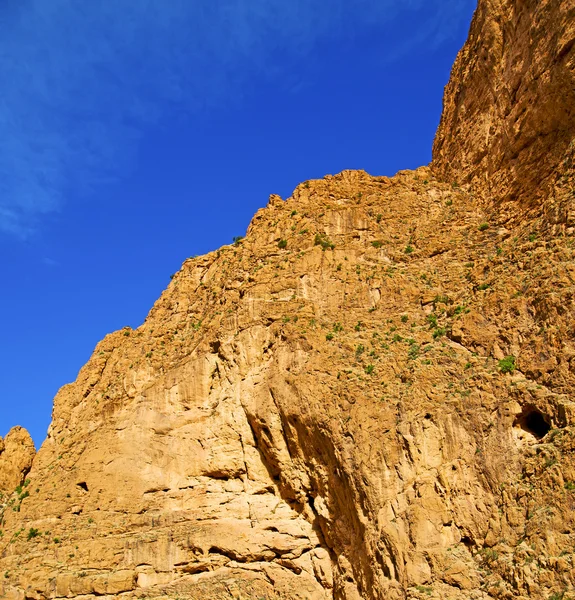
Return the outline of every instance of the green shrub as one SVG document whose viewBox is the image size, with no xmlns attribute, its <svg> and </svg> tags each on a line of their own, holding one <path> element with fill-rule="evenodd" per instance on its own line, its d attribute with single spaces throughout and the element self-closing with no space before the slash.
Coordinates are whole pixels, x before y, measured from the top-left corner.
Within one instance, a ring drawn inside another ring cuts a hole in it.
<svg viewBox="0 0 575 600">
<path fill-rule="evenodd" d="M 379 240 L 374 240 L 376 241 L 372 241 L 371 244 L 374 248 L 378 249 L 382 247 L 383 246 L 383 242 Z"/>
<path fill-rule="evenodd" d="M 287 248 L 287 240 L 283 239 L 280 239 L 278 243 L 278 247 L 281 249 L 283 249 Z"/>
<path fill-rule="evenodd" d="M 366 366 L 365 369 L 366 374 L 371 375 L 374 371 L 375 368 L 373 364 L 370 364 Z"/>
<path fill-rule="evenodd" d="M 27 534 L 27 539 L 28 541 L 40 535 L 40 531 L 38 529 L 34 528 L 30 528 Z"/>
<path fill-rule="evenodd" d="M 514 356 L 510 355 L 499 361 L 498 366 L 501 373 L 507 374 L 513 373 L 516 368 L 516 360 Z"/>
<path fill-rule="evenodd" d="M 446 329 L 444 328 L 437 328 L 433 331 L 432 335 L 434 339 L 437 339 L 441 337 L 446 334 Z"/>
<path fill-rule="evenodd" d="M 485 222 L 483 223 L 481 223 L 478 228 L 480 232 L 481 231 L 484 231 L 488 229 L 489 228 L 489 224 Z"/>
<path fill-rule="evenodd" d="M 407 254 L 411 254 L 414 250 L 414 248 L 410 245 L 409 245 L 405 248 L 404 252 Z"/>
<path fill-rule="evenodd" d="M 317 233 L 314 239 L 314 245 L 318 245 L 322 247 L 322 250 L 331 249 L 332 251 L 335 247 L 335 244 L 324 234 Z"/>
<path fill-rule="evenodd" d="M 330 331 L 327 335 L 326 333 L 326 340 L 329 341 L 333 340 L 334 336 L 335 335 L 331 332 Z"/>
<path fill-rule="evenodd" d="M 427 320 L 430 326 L 430 328 L 436 328 L 438 325 L 437 316 L 434 314 L 430 314 L 427 316 Z"/>
<path fill-rule="evenodd" d="M 402 315 L 401 317 L 401 321 L 402 323 L 406 323 L 408 320 L 408 315 Z"/>
</svg>

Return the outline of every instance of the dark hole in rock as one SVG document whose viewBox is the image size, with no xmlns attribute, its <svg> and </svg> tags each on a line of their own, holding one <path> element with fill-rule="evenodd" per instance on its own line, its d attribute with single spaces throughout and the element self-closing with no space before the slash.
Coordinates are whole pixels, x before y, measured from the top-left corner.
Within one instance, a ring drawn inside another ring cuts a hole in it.
<svg viewBox="0 0 575 600">
<path fill-rule="evenodd" d="M 468 536 L 464 536 L 461 538 L 461 542 L 468 548 L 474 546 L 474 543 L 472 539 Z"/>
<path fill-rule="evenodd" d="M 540 411 L 532 407 L 525 407 L 520 415 L 516 419 L 514 425 L 533 435 L 540 440 L 542 438 L 548 433 L 551 428 L 546 416 Z"/>
<path fill-rule="evenodd" d="M 88 487 L 86 482 L 81 482 L 77 484 L 77 486 L 85 491 L 88 491 Z"/>
</svg>

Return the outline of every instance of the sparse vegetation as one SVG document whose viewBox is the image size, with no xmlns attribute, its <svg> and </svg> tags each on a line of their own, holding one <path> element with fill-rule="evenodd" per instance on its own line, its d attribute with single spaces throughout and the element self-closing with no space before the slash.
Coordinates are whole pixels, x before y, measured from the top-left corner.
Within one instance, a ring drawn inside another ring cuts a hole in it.
<svg viewBox="0 0 575 600">
<path fill-rule="evenodd" d="M 287 240 L 285 239 L 280 239 L 278 242 L 278 248 L 282 249 L 286 249 L 288 244 Z"/>
<path fill-rule="evenodd" d="M 498 366 L 501 373 L 506 374 L 510 374 L 514 372 L 516 368 L 516 360 L 514 356 L 510 355 L 499 361 Z"/>
<path fill-rule="evenodd" d="M 334 250 L 335 244 L 324 234 L 317 233 L 314 239 L 314 245 L 319 245 L 324 251 L 328 249 Z"/>
<path fill-rule="evenodd" d="M 489 224 L 486 222 L 484 222 L 479 225 L 478 230 L 482 232 L 488 229 L 489 228 Z"/>
</svg>

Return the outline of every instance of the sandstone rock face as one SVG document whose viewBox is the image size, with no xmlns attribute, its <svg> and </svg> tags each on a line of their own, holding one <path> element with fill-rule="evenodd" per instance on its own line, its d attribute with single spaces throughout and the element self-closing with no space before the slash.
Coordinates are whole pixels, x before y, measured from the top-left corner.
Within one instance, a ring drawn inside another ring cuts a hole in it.
<svg viewBox="0 0 575 600">
<path fill-rule="evenodd" d="M 0 494 L 6 495 L 14 490 L 18 486 L 23 483 L 25 475 L 29 472 L 35 453 L 35 448 L 32 439 L 26 430 L 20 427 L 13 427 L 3 441 L 0 437 Z"/>
<path fill-rule="evenodd" d="M 350 171 L 301 184 L 287 201 L 275 196 L 255 216 L 243 241 L 184 263 L 141 327 L 114 332 L 101 342 L 75 382 L 62 388 L 55 399 L 52 426 L 26 477 L 28 496 L 15 492 L 8 499 L 19 510 L 5 510 L 0 541 L 0 596 L 16 600 L 58 598 L 302 599 L 337 600 L 571 598 L 575 585 L 575 390 L 573 196 L 575 179 L 571 163 L 563 162 L 537 212 L 527 208 L 512 221 L 497 205 L 482 203 L 471 187 L 445 183 L 439 166 L 400 173 L 392 179 Z M 482 2 L 473 28 L 494 13 L 502 22 L 504 3 Z M 569 3 L 557 2 L 547 8 L 562 15 Z"/>
<path fill-rule="evenodd" d="M 570 0 L 480 0 L 467 42 L 457 58 L 446 90 L 443 115 L 434 146 L 434 166 L 441 177 L 450 182 L 472 182 L 489 202 L 515 201 L 507 209 L 508 217 L 521 215 L 526 207 L 533 207 L 544 201 L 561 170 L 561 163 L 572 156 L 570 145 L 575 136 L 575 4 Z"/>
</svg>

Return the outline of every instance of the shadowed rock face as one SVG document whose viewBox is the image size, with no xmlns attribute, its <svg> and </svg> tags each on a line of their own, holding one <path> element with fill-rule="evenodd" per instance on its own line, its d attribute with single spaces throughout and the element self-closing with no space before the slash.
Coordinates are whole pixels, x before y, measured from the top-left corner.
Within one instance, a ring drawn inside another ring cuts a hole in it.
<svg viewBox="0 0 575 600">
<path fill-rule="evenodd" d="M 515 201 L 504 210 L 508 216 L 517 218 L 527 208 L 533 208 L 545 201 L 562 168 L 564 159 L 573 160 L 571 144 L 575 134 L 575 6 L 572 1 L 549 0 L 481 0 L 478 6 L 467 42 L 457 57 L 445 95 L 443 114 L 433 147 L 433 166 L 440 176 L 450 182 L 471 182 L 487 201 L 498 205 L 504 201 Z"/>
<path fill-rule="evenodd" d="M 573 171 L 568 161 L 555 168 L 553 184 L 543 167 L 538 177 L 550 183 L 537 212 L 517 204 L 514 220 L 497 204 L 480 202 L 471 186 L 446 184 L 436 149 L 436 164 L 389 178 L 349 171 L 300 185 L 286 202 L 275 196 L 254 217 L 244 241 L 184 263 L 141 327 L 114 332 L 101 342 L 75 382 L 57 393 L 50 431 L 27 476 L 29 497 L 15 491 L 6 497 L 0 545 L 0 597 L 14 599 L 122 597 L 201 599 L 445 599 L 532 598 L 542 600 L 574 588 L 575 500 L 575 387 L 573 217 Z M 481 96 L 470 45 L 488 45 L 497 56 L 497 27 L 518 31 L 526 24 L 506 3 L 481 2 L 468 44 L 459 57 L 446 97 L 446 109 L 436 144 L 448 164 L 459 164 L 457 182 L 469 177 L 477 191 L 487 168 L 477 156 L 475 170 L 462 150 L 473 145 L 464 130 L 450 152 L 447 124 L 456 88 L 469 104 L 474 91 Z M 548 38 L 560 39 L 568 2 L 548 3 Z"/>
</svg>

